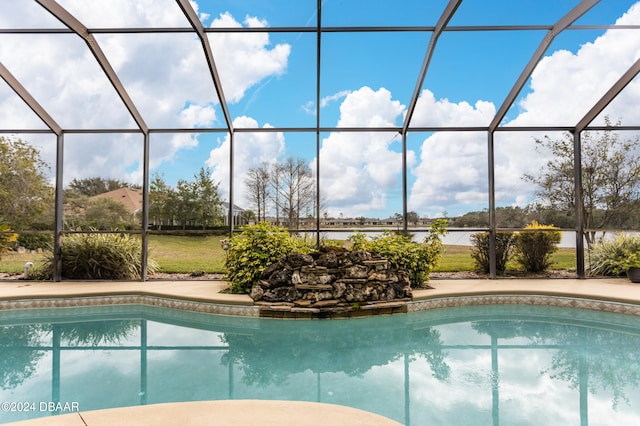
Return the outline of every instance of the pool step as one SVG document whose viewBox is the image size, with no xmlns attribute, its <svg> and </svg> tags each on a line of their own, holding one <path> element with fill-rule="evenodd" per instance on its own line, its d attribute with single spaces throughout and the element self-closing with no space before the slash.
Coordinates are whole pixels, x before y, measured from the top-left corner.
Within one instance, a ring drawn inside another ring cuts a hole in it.
<svg viewBox="0 0 640 426">
<path fill-rule="evenodd" d="M 402 313 L 407 313 L 407 304 L 411 299 L 406 298 L 385 302 L 356 302 L 349 304 L 335 300 L 324 300 L 313 303 L 309 301 L 297 301 L 292 303 L 282 302 L 278 302 L 272 303 L 261 301 L 255 303 L 260 309 L 260 317 L 269 318 L 296 319 L 320 319 L 343 318 L 377 315 L 386 315 Z"/>
</svg>

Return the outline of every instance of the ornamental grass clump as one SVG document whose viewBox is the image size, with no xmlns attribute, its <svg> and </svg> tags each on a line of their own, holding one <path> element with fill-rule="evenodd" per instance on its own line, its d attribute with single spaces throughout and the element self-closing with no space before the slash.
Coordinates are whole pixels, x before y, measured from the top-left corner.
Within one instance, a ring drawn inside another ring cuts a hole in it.
<svg viewBox="0 0 640 426">
<path fill-rule="evenodd" d="M 231 292 L 236 293 L 249 293 L 254 284 L 258 281 L 261 274 L 267 267 L 293 252 L 308 254 L 314 249 L 309 243 L 290 235 L 285 228 L 278 227 L 265 222 L 257 224 L 243 227 L 241 234 L 228 239 L 227 252 L 225 263 L 227 272 L 226 277 L 231 284 Z"/>
<path fill-rule="evenodd" d="M 588 254 L 588 268 L 590 275 L 597 276 L 616 276 L 623 275 L 628 268 L 633 265 L 631 261 L 638 258 L 640 251 L 640 235 L 630 235 L 623 233 L 619 233 L 612 239 L 608 240 L 604 240 L 592 246 Z"/>
<path fill-rule="evenodd" d="M 65 235 L 61 240 L 61 274 L 63 279 L 106 280 L 129 280 L 140 279 L 142 275 L 142 247 L 140 239 L 127 234 L 113 233 L 80 233 Z M 46 258 L 42 271 L 36 271 L 39 279 L 50 279 L 53 275 L 53 253 L 49 253 Z M 147 266 L 148 272 L 153 273 L 159 269 L 157 264 L 152 260 L 148 260 Z"/>
<path fill-rule="evenodd" d="M 560 230 L 552 225 L 543 225 L 534 220 L 531 224 L 525 226 L 525 231 L 517 233 L 514 238 L 515 258 L 516 262 L 522 266 L 526 271 L 535 273 L 546 271 L 552 264 L 551 256 L 558 250 L 558 245 L 561 240 L 561 234 Z"/>
</svg>

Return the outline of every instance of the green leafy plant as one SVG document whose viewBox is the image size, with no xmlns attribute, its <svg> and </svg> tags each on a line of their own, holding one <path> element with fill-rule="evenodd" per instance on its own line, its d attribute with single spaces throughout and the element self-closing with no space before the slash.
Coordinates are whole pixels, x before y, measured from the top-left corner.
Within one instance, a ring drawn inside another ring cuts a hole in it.
<svg viewBox="0 0 640 426">
<path fill-rule="evenodd" d="M 620 264 L 621 271 L 627 271 L 633 268 L 640 268 L 640 251 L 629 252 L 627 257 L 622 260 Z"/>
<path fill-rule="evenodd" d="M 443 249 L 441 237 L 446 234 L 447 220 L 439 219 L 433 222 L 430 230 L 422 243 L 413 242 L 409 236 L 405 236 L 391 231 L 386 231 L 370 240 L 362 233 L 357 233 L 349 237 L 353 250 L 365 250 L 376 253 L 387 259 L 392 267 L 407 270 L 413 288 L 420 287 L 424 282 L 429 280 L 429 274 L 438 265 Z"/>
<path fill-rule="evenodd" d="M 531 224 L 525 226 L 525 231 L 517 233 L 514 238 L 515 260 L 528 272 L 541 272 L 546 270 L 552 265 L 551 256 L 559 249 L 557 247 L 561 240 L 561 234 L 560 230 L 552 225 L 543 225 L 534 220 Z"/>
<path fill-rule="evenodd" d="M 280 228 L 265 222 L 261 222 L 255 225 L 245 226 L 242 230 L 242 234 L 233 237 L 228 240 L 228 246 L 225 264 L 227 271 L 226 277 L 231 284 L 231 292 L 236 293 L 249 293 L 254 284 L 258 281 L 259 277 L 267 267 L 292 252 L 308 253 L 312 251 L 312 246 L 308 243 L 291 236 L 285 228 Z"/>
<path fill-rule="evenodd" d="M 365 233 L 357 232 L 349 236 L 347 240 L 351 243 L 351 250 L 367 250 L 369 242 L 367 237 Z"/>
<path fill-rule="evenodd" d="M 140 240 L 127 234 L 111 233 L 79 233 L 65 236 L 61 240 L 61 268 L 62 278 L 70 279 L 103 280 L 126 280 L 139 279 L 142 274 L 142 246 Z M 53 268 L 54 262 L 53 253 L 47 253 L 42 270 L 33 272 L 39 279 L 50 279 L 53 275 Z M 157 271 L 158 267 L 155 261 L 149 259 L 147 265 L 148 271 L 152 273 Z"/>
<path fill-rule="evenodd" d="M 17 241 L 17 245 L 25 248 L 29 250 L 46 249 L 50 249 L 53 245 L 53 237 L 50 233 L 48 234 L 20 234 Z"/>
<path fill-rule="evenodd" d="M 622 233 L 618 233 L 613 239 L 602 241 L 594 245 L 590 251 L 588 258 L 589 262 L 588 266 L 591 275 L 610 275 L 615 276 L 624 274 L 630 267 L 640 267 L 640 236 L 629 235 Z"/>
<path fill-rule="evenodd" d="M 473 247 L 471 252 L 471 256 L 474 260 L 477 270 L 487 273 L 490 273 L 490 252 L 489 248 L 490 242 L 490 232 L 482 232 L 480 233 L 472 234 L 470 238 Z M 511 255 L 513 249 L 514 239 L 514 232 L 497 232 L 495 245 L 496 255 L 496 274 L 504 274 L 507 262 Z"/>
</svg>

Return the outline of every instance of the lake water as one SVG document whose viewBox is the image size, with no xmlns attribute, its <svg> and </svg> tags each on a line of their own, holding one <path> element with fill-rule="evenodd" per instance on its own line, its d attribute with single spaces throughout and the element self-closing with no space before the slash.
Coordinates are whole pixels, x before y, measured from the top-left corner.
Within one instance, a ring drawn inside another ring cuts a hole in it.
<svg viewBox="0 0 640 426">
<path fill-rule="evenodd" d="M 471 246 L 470 236 L 476 232 L 460 230 L 455 230 L 448 233 L 442 238 L 445 245 L 456 245 Z M 354 232 L 333 231 L 321 232 L 321 238 L 336 240 L 345 240 Z M 575 232 L 565 231 L 562 234 L 562 238 L 559 247 L 576 247 Z M 378 228 L 364 228 L 359 232 L 363 232 L 370 236 L 379 235 L 384 231 Z M 422 241 L 426 235 L 426 232 L 412 232 L 415 241 Z M 315 238 L 315 233 L 308 233 L 305 235 L 309 238 Z M 395 230 L 392 228 L 386 228 L 386 230 Z"/>
<path fill-rule="evenodd" d="M 473 234 L 479 231 L 466 231 L 462 229 L 451 230 L 442 238 L 445 245 L 456 245 L 471 246 L 470 236 Z M 576 248 L 576 233 L 573 231 L 561 231 L 561 241 L 558 247 L 569 248 Z M 337 231 L 329 231 L 321 233 L 321 238 L 337 240 L 345 240 L 355 232 L 349 231 Z M 370 236 L 379 235 L 385 230 L 390 231 L 399 230 L 399 228 L 387 228 L 383 229 L 377 228 L 364 228 L 358 231 L 363 232 Z M 414 241 L 422 241 L 426 235 L 426 232 L 412 232 L 410 228 L 409 230 L 414 236 Z M 605 234 L 605 239 L 611 238 L 615 236 L 616 232 L 609 232 Z M 306 233 L 307 238 L 315 238 L 315 233 Z M 640 234 L 639 232 L 620 231 L 629 234 Z M 305 234 L 303 231 L 301 234 Z"/>
</svg>

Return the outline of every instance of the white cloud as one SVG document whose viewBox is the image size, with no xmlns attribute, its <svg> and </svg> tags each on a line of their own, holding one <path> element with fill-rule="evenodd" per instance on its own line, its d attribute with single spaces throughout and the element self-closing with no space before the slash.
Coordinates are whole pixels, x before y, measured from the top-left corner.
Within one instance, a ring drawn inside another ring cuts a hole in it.
<svg viewBox="0 0 640 426">
<path fill-rule="evenodd" d="M 275 163 L 284 152 L 284 135 L 280 132 L 270 132 L 248 133 L 243 132 L 234 134 L 234 203 L 242 204 L 246 191 L 244 180 L 248 170 L 264 163 Z M 230 143 L 228 134 L 215 149 L 211 150 L 209 157 L 206 161 L 207 166 L 212 167 L 212 176 L 213 180 L 220 183 L 219 189 L 223 199 L 229 200 L 229 181 L 230 171 L 229 167 Z M 233 123 L 236 127 L 247 128 L 259 128 L 258 123 L 252 118 L 243 116 L 235 119 Z M 266 123 L 263 128 L 273 127 Z"/>
<path fill-rule="evenodd" d="M 532 74 L 529 94 L 518 104 L 522 111 L 519 116 L 508 124 L 517 125 L 538 124 L 561 125 L 575 125 L 587 112 L 640 56 L 640 41 L 636 30 L 608 30 L 594 41 L 583 45 L 575 54 L 565 50 L 559 50 L 543 58 Z M 640 94 L 640 83 L 637 79 L 628 86 L 615 103 L 616 107 L 608 111 L 614 120 L 620 117 L 625 121 L 637 123 L 640 118 L 640 113 L 636 107 Z M 640 3 L 636 3 L 629 11 L 618 20 L 616 24 L 640 24 Z"/>
<path fill-rule="evenodd" d="M 66 184 L 74 178 L 78 179 L 89 176 L 99 176 L 107 178 L 115 178 L 134 183 L 142 184 L 142 176 L 143 137 L 138 134 L 119 134 L 115 135 L 93 134 L 81 134 L 79 135 L 66 135 L 65 140 L 64 180 Z M 83 158 L 82 162 L 65 160 L 70 157 L 75 158 Z"/>
<path fill-rule="evenodd" d="M 60 125 L 66 128 L 84 128 L 133 127 L 132 122 L 116 93 L 103 75 L 91 53 L 84 48 L 84 43 L 77 37 L 70 35 L 51 37 L 36 35 L 29 37 L 14 35 L 6 35 L 0 45 L 0 60 L 7 68 Z M 0 121 L 4 122 L 9 100 L 4 98 L 0 102 Z M 29 123 L 13 122 L 13 126 L 20 127 Z"/>
<path fill-rule="evenodd" d="M 398 187 L 402 168 L 401 153 L 391 149 L 392 144 L 398 141 L 398 136 L 390 133 L 375 133 L 333 132 L 323 140 L 320 153 L 321 169 L 321 190 L 325 197 L 326 208 L 331 216 L 342 213 L 346 216 L 355 216 L 366 214 L 371 210 L 383 209 L 387 207 L 386 203 L 389 191 L 399 191 Z M 405 109 L 398 100 L 393 100 L 389 91 L 383 87 L 376 91 L 368 87 L 363 87 L 348 94 L 340 107 L 341 115 L 337 127 L 385 127 L 395 125 Z M 413 162 L 413 153 L 409 153 L 409 162 Z"/>
<path fill-rule="evenodd" d="M 23 0 L 3 0 L 2 5 L 3 11 L 0 15 L 0 28 L 34 28 L 38 27 L 49 28 L 63 28 L 63 24 L 54 17 L 38 4 L 35 2 L 26 2 Z"/>
<path fill-rule="evenodd" d="M 487 126 L 496 114 L 496 107 L 490 102 L 478 100 L 473 107 L 467 102 L 453 103 L 445 99 L 440 99 L 436 100 L 434 95 L 430 90 L 426 89 L 421 92 L 411 122 L 411 127 L 430 126 L 446 126 L 450 127 L 459 126 Z"/>
<path fill-rule="evenodd" d="M 131 35 L 95 35 L 148 124 L 159 127 L 186 127 L 219 124 L 218 102 L 198 39 L 192 34 L 139 34 Z M 100 127 L 135 128 L 133 121 L 82 40 L 72 35 L 49 36 L 4 34 L 0 46 L 0 59 L 63 127 L 86 128 Z M 533 72 L 528 93 L 519 103 L 520 113 L 509 125 L 574 125 L 640 55 L 640 41 L 636 30 L 609 30 L 592 42 L 584 44 L 574 53 L 567 51 L 550 52 Z M 349 215 L 370 214 L 373 209 L 400 209 L 389 205 L 389 198 L 399 196 L 401 173 L 401 155 L 398 148 L 399 134 L 334 132 L 321 142 L 322 189 L 331 212 Z M 485 202 L 487 181 L 486 133 L 440 132 L 421 141 L 419 154 L 408 151 L 409 168 L 416 182 L 410 188 L 409 209 L 436 215 L 443 210 L 473 208 Z M 251 88 L 286 73 L 292 47 L 287 43 L 274 44 L 266 33 L 209 33 L 228 102 L 239 102 Z M 88 26 L 118 25 L 135 26 L 187 26 L 186 20 L 173 0 L 105 1 L 60 0 Z M 496 199 L 500 205 L 523 205 L 530 201 L 533 187 L 520 179 L 524 173 L 537 170 L 543 159 L 533 151 L 532 134 L 500 132 L 496 134 Z M 354 91 L 344 90 L 302 107 L 310 111 L 341 101 L 338 126 L 398 126 L 407 110 L 388 90 L 363 87 Z M 492 103 L 482 100 L 455 103 L 435 97 L 431 90 L 422 90 L 412 121 L 412 126 L 487 126 L 497 110 Z M 119 144 L 129 136 L 102 136 L 95 141 L 108 147 L 65 152 L 65 177 L 140 175 L 131 171 L 136 161 L 123 159 Z M 279 133 L 237 133 L 236 138 L 236 188 L 241 188 L 242 173 L 262 161 L 274 161 L 284 153 L 284 136 Z M 55 19 L 32 2 L 5 0 L 0 17 L 0 27 L 61 26 Z M 34 127 L 34 115 L 5 86 L 0 88 L 0 125 L 11 128 Z M 640 80 L 636 78 L 606 110 L 615 122 L 620 117 L 625 125 L 640 122 Z M 153 135 L 152 168 L 170 159 L 181 150 L 197 146 L 197 135 Z M 228 192 L 228 139 L 223 139 L 207 160 Z M 267 21 L 249 16 L 241 22 L 226 12 L 211 21 L 210 26 L 266 28 Z M 635 4 L 617 23 L 640 24 L 640 4 Z M 256 120 L 240 116 L 238 126 L 259 126 Z M 209 22 L 210 17 L 197 9 L 200 18 Z M 47 148 L 46 157 L 54 152 Z"/>
<path fill-rule="evenodd" d="M 286 71 L 288 59 L 291 51 L 291 46 L 287 44 L 277 44 L 270 49 L 269 33 L 249 33 L 243 34 L 230 32 L 232 33 L 212 33 L 208 35 L 225 92 L 226 99 L 231 102 L 236 102 L 240 100 L 248 89 L 270 75 L 281 75 Z M 228 13 L 223 13 L 211 23 L 211 27 L 229 27 L 233 28 L 243 26 Z M 247 17 L 244 22 L 248 28 L 261 28 L 266 27 L 266 21 L 260 20 L 254 17 Z"/>
<path fill-rule="evenodd" d="M 394 101 L 390 92 L 384 88 L 374 91 L 370 88 L 365 86 L 349 94 L 340 106 L 341 115 L 338 123 L 338 127 L 350 127 L 354 126 L 369 127 L 379 127 L 392 126 L 396 124 L 397 118 L 404 110 L 404 106 L 398 101 Z"/>
<path fill-rule="evenodd" d="M 349 90 L 342 90 L 332 95 L 328 96 L 325 97 L 320 100 L 320 107 L 323 108 L 327 106 L 328 104 L 332 102 L 343 98 L 350 94 L 352 92 Z"/>
<path fill-rule="evenodd" d="M 96 34 L 96 39 L 146 122 L 150 127 L 194 127 L 215 124 L 220 119 L 216 115 L 217 95 L 197 36 L 186 34 Z M 104 76 L 94 57 L 80 38 L 71 35 L 3 35 L 0 45 L 0 59 L 63 128 L 137 128 L 130 115 L 110 83 Z M 284 74 L 291 46 L 285 44 L 271 45 L 267 33 L 243 36 L 236 34 L 221 37 L 211 36 L 220 73 L 224 81 L 228 101 L 237 102 L 249 88 L 270 76 Z M 155 26 L 184 27 L 189 24 L 173 0 L 162 0 L 85 2 L 77 0 L 67 0 L 60 3 L 88 27 L 120 26 L 143 27 Z M 126 164 L 113 168 L 114 164 L 124 163 L 121 149 L 106 149 L 98 156 L 101 160 L 91 158 L 97 150 L 66 151 L 65 176 L 79 177 L 98 176 L 125 178 L 112 173 L 124 173 L 132 177 Z M 1 88 L 0 92 L 9 94 L 0 98 L 0 122 L 5 127 L 16 128 L 44 127 L 26 107 L 16 108 L 16 103 L 21 103 L 10 89 Z M 12 22 L 21 22 L 23 27 L 35 27 L 39 25 L 60 26 L 44 9 L 24 6 L 25 2 L 17 2 L 10 8 L 3 7 L 0 22 L 5 27 L 12 27 Z M 158 142 L 151 151 L 151 166 L 155 167 L 164 161 L 169 161 L 179 150 L 192 148 L 198 143 L 197 135 L 155 135 L 153 139 Z M 104 147 L 119 146 L 117 141 L 126 140 L 127 136 L 104 135 L 99 138 Z M 229 13 L 213 21 L 212 25 L 241 26 Z M 254 17 L 246 17 L 244 24 L 251 27 L 263 27 L 267 23 Z M 207 20 L 206 14 L 200 13 L 196 3 L 192 3 L 200 17 Z M 135 174 L 141 176 L 141 169 Z"/>
<path fill-rule="evenodd" d="M 331 103 L 339 100 L 344 98 L 352 92 L 349 90 L 343 90 L 334 94 L 325 97 L 320 100 L 320 108 L 324 108 Z M 315 115 L 317 112 L 316 106 L 314 101 L 308 101 L 303 105 L 301 106 L 302 110 L 311 115 Z"/>
<path fill-rule="evenodd" d="M 419 164 L 411 170 L 415 177 L 415 181 L 411 188 L 408 203 L 409 209 L 432 217 L 437 216 L 445 209 L 449 213 L 458 213 L 466 205 L 475 209 L 479 203 L 485 203 L 485 208 L 488 201 L 487 188 L 487 137 L 485 133 L 471 132 L 436 133 L 424 140 L 420 149 Z"/>
<path fill-rule="evenodd" d="M 316 112 L 315 103 L 312 101 L 307 101 L 306 103 L 301 106 L 302 110 L 306 113 L 311 115 L 315 115 L 317 111 Z"/>
<path fill-rule="evenodd" d="M 199 143 L 198 139 L 199 135 L 197 134 L 179 133 L 175 134 L 153 133 L 150 138 L 151 147 L 150 158 L 150 169 L 152 171 L 165 162 L 170 163 L 178 152 L 181 150 L 189 150 L 197 147 Z M 189 171 L 192 175 L 194 172 Z"/>
<path fill-rule="evenodd" d="M 175 127 L 201 125 L 199 121 L 189 122 L 185 121 L 184 110 L 190 108 L 209 109 L 214 114 L 213 106 L 218 100 L 198 40 L 189 34 L 140 34 L 132 36 L 114 35 L 97 37 L 124 85 L 148 125 L 152 127 Z M 216 118 L 213 114 L 208 122 L 213 122 Z M 202 117 L 190 116 L 198 120 Z"/>
<path fill-rule="evenodd" d="M 589 109 L 640 56 L 640 40 L 632 30 L 609 30 L 592 42 L 582 46 L 575 54 L 564 50 L 556 51 L 543 58 L 532 75 L 530 92 L 520 103 L 521 113 L 508 125 L 575 125 Z M 440 132 L 429 137 L 422 143 L 419 163 L 412 171 L 416 178 L 410 192 L 409 209 L 433 215 L 446 209 L 450 213 L 460 213 L 472 209 L 488 207 L 487 180 L 487 137 L 486 133 Z M 536 173 L 545 161 L 544 157 L 535 151 L 534 138 L 543 134 L 516 132 L 497 132 L 495 136 L 495 153 L 496 201 L 498 205 L 525 205 L 532 201 L 535 187 L 521 178 L 526 173 Z M 436 100 L 431 90 L 424 90 L 420 96 L 411 126 L 486 126 L 496 114 L 494 104 L 478 100 L 474 106 L 466 102 L 452 103 L 445 99 Z M 640 100 L 640 82 L 636 78 L 606 110 L 614 121 L 621 118 L 624 123 L 637 123 L 640 119 L 640 111 L 636 106 Z M 619 24 L 640 24 L 640 2 L 618 20 Z M 552 137 L 560 137 L 560 133 L 544 132 Z M 598 122 L 602 124 L 603 113 Z"/>
<path fill-rule="evenodd" d="M 203 126 L 210 125 L 214 122 L 215 118 L 215 111 L 213 107 L 209 105 L 207 106 L 195 105 L 191 104 L 180 112 L 180 122 L 185 126 Z"/>
<path fill-rule="evenodd" d="M 486 206 L 488 200 L 487 189 L 487 133 L 469 132 L 439 132 L 428 137 L 421 143 L 419 164 L 410 171 L 416 178 L 410 189 L 408 204 L 410 210 L 433 217 L 441 215 L 443 211 L 455 214 L 466 209 L 476 209 L 480 204 Z M 495 107 L 491 102 L 477 101 L 474 106 L 467 102 L 453 103 L 444 98 L 436 100 L 432 91 L 424 89 L 419 97 L 411 124 L 413 126 L 486 126 L 495 114 Z"/>
<path fill-rule="evenodd" d="M 83 0 L 57 0 L 61 5 L 77 17 L 87 27 L 102 27 L 106 25 L 113 27 L 144 27 L 155 26 L 178 27 L 187 26 L 188 22 L 174 0 L 137 0 L 133 2 L 129 0 L 112 0 L 92 1 L 88 2 Z M 198 12 L 197 4 L 190 2 Z"/>
</svg>

